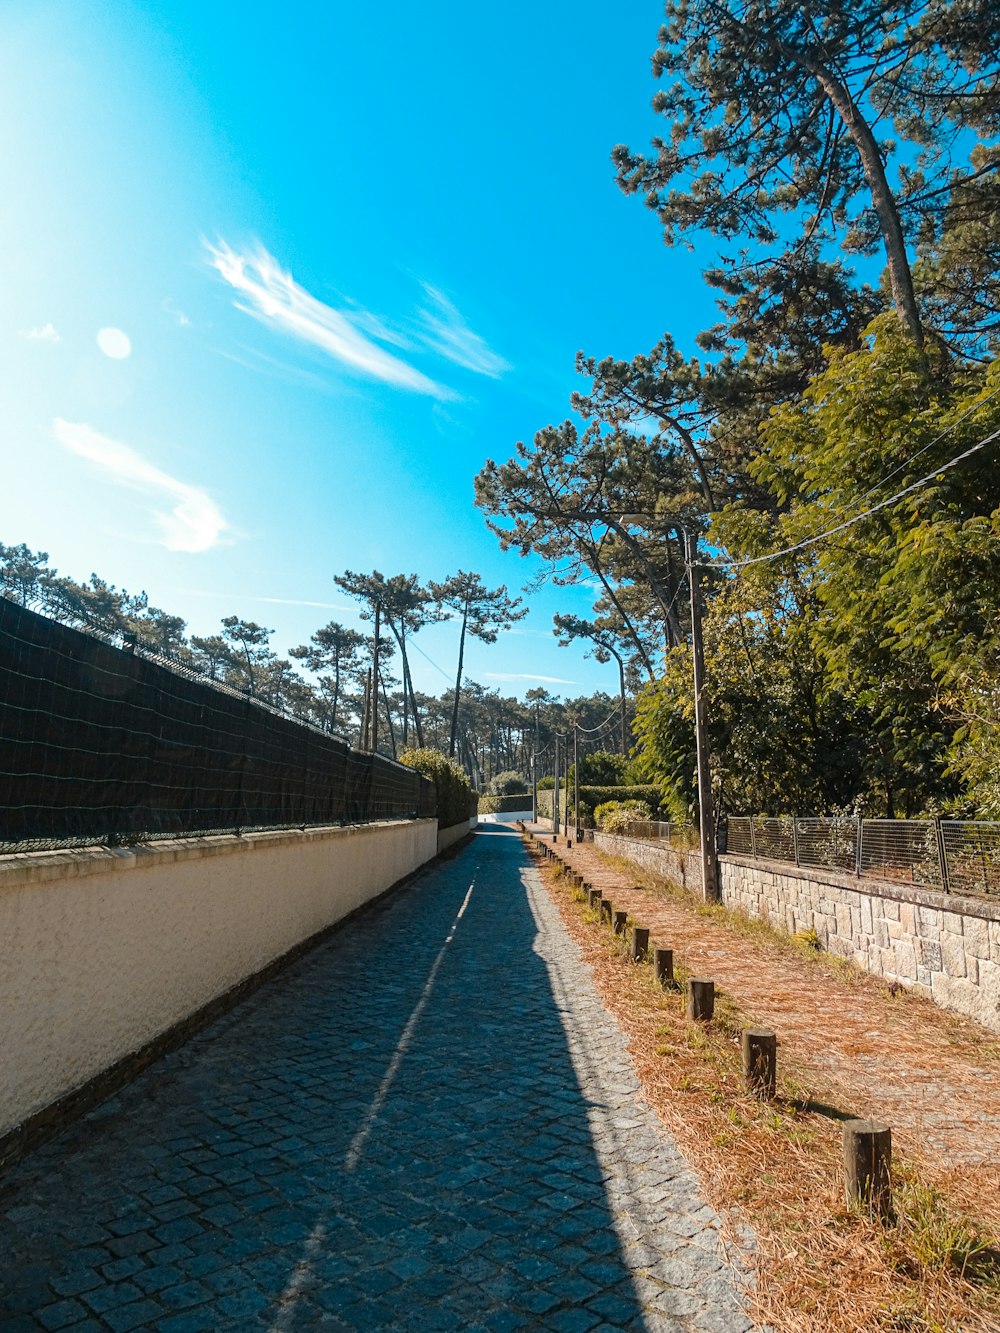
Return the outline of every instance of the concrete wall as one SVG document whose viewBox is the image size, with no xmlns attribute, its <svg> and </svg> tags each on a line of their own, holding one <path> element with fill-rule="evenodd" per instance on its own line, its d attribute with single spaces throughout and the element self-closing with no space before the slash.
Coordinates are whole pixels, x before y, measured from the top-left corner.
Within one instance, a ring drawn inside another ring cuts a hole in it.
<svg viewBox="0 0 1000 1333">
<path fill-rule="evenodd" d="M 1000 1032 L 1000 901 L 957 896 L 907 884 L 862 878 L 822 869 L 727 855 L 719 858 L 721 899 L 724 905 L 792 932 L 814 930 L 822 948 L 852 960 L 870 972 L 932 998 L 936 1002 Z M 659 844 L 596 833 L 595 845 L 612 855 L 623 857 L 700 895 L 700 870 L 698 854 L 679 852 Z"/>
<path fill-rule="evenodd" d="M 100 1074 L 239 983 L 376 896 L 432 858 L 437 850 L 437 824 L 433 819 L 350 827 L 159 842 L 127 850 L 85 850 L 0 857 L 0 1135 Z"/>
<path fill-rule="evenodd" d="M 457 843 L 476 827 L 478 823 L 478 815 L 444 829 L 439 829 L 437 835 L 437 850 L 439 854 Z"/>
<path fill-rule="evenodd" d="M 489 824 L 512 824 L 518 820 L 526 822 L 531 822 L 532 810 L 530 804 L 525 808 L 504 812 L 479 814 L 478 819 L 480 823 Z"/>
</svg>

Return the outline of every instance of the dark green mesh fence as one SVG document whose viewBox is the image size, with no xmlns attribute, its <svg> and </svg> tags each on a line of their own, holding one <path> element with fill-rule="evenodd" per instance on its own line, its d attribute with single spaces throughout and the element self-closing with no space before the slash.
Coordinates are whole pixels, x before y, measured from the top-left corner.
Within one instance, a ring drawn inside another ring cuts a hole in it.
<svg viewBox="0 0 1000 1333">
<path fill-rule="evenodd" d="M 178 835 L 359 822 L 434 815 L 434 786 L 414 771 L 380 756 L 355 751 L 341 740 L 192 674 L 55 623 L 0 597 L 0 851 L 17 851 L 96 843 L 113 844 Z"/>
</svg>

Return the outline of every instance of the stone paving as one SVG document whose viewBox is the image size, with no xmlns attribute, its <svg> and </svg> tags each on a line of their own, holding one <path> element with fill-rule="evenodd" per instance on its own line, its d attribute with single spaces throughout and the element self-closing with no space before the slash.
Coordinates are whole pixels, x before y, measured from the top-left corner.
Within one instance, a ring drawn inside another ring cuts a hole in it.
<svg viewBox="0 0 1000 1333">
<path fill-rule="evenodd" d="M 461 1330 L 661 1330 L 742 1333 L 752 1327 L 739 1306 L 737 1278 L 691 1172 L 642 1096 L 625 1046 L 514 833 L 499 828 L 481 831 L 466 848 L 366 914 L 0 1180 L 0 1329 L 178 1333 L 252 1329 Z"/>
</svg>

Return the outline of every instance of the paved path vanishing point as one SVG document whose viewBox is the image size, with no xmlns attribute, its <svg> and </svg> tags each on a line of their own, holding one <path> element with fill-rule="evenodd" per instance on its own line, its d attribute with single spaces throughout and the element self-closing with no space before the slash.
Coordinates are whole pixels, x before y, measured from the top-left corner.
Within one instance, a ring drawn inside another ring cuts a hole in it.
<svg viewBox="0 0 1000 1333">
<path fill-rule="evenodd" d="M 0 1180 L 0 1329 L 178 1333 L 251 1329 L 552 1330 L 630 1329 L 741 1333 L 749 1329 L 713 1214 L 669 1136 L 643 1100 L 621 1033 L 596 996 L 588 972 L 511 829 L 482 830 L 468 846 L 368 912 Z"/>
</svg>

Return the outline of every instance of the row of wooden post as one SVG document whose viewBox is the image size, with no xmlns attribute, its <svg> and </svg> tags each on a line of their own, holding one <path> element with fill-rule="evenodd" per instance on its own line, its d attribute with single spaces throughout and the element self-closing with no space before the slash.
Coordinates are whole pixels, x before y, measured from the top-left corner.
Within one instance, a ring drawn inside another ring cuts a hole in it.
<svg viewBox="0 0 1000 1333">
<path fill-rule="evenodd" d="M 887 1218 L 892 1214 L 891 1181 L 891 1128 L 874 1120 L 851 1119 L 843 1122 L 844 1186 L 848 1202 L 860 1204 L 876 1216 Z M 744 1083 L 753 1095 L 763 1100 L 773 1099 L 776 1093 L 776 1033 L 767 1027 L 749 1027 L 740 1034 Z M 579 873 L 569 869 L 574 884 L 586 892 L 590 910 L 599 912 L 601 923 L 607 922 L 617 935 L 625 935 L 627 916 L 626 911 L 616 911 L 600 890 L 587 883 Z M 692 978 L 688 981 L 687 1014 L 690 1021 L 710 1021 L 714 1013 L 715 985 L 712 979 Z M 672 949 L 658 947 L 653 950 L 654 975 L 657 983 L 666 989 L 676 989 Z M 645 962 L 649 956 L 649 928 L 633 926 L 630 956 L 635 963 Z M 538 844 L 549 859 L 562 860 L 554 848 L 539 840 Z M 566 838 L 567 848 L 573 847 L 572 838 Z"/>
</svg>

